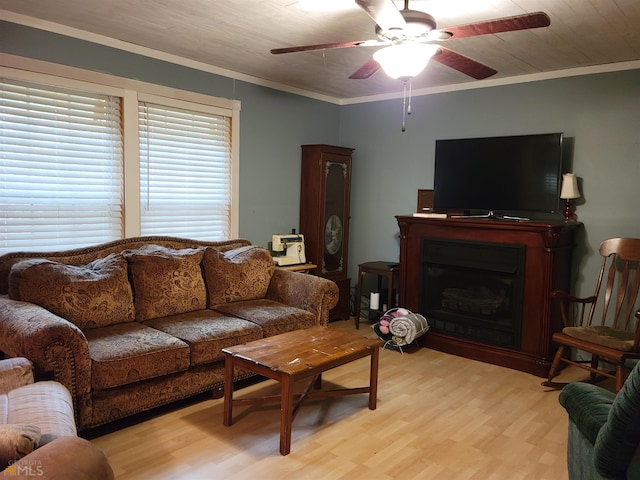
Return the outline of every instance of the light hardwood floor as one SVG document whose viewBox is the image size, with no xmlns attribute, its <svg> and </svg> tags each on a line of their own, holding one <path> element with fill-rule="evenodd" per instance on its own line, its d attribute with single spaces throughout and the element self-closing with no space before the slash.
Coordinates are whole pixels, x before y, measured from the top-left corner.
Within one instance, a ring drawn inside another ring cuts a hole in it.
<svg viewBox="0 0 640 480">
<path fill-rule="evenodd" d="M 368 410 L 367 395 L 354 395 L 303 404 L 293 424 L 291 453 L 286 457 L 279 454 L 279 412 L 276 406 L 253 408 L 249 411 L 234 410 L 234 423 L 230 428 L 222 426 L 223 400 L 206 398 L 92 439 L 106 454 L 118 479 L 314 479 L 362 479 L 559 480 L 567 479 L 566 466 L 567 416 L 558 402 L 558 393 L 540 386 L 541 379 L 532 375 L 431 350 L 420 348 L 405 354 L 383 349 L 380 358 L 378 405 L 375 411 Z M 350 387 L 365 386 L 368 379 L 368 361 L 367 357 L 323 374 L 324 383 Z M 275 382 L 267 381 L 240 390 L 236 396 L 279 392 Z M 330 327 L 356 331 L 353 321 L 333 322 Z M 369 336 L 375 336 L 369 325 L 364 323 L 357 332 Z M 563 371 L 565 377 L 575 374 Z"/>
</svg>

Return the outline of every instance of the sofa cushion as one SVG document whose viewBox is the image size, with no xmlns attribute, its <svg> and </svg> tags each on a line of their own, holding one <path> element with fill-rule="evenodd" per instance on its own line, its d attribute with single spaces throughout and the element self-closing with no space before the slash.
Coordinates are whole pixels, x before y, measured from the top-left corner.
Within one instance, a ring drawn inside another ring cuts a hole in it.
<svg viewBox="0 0 640 480">
<path fill-rule="evenodd" d="M 86 332 L 91 360 L 91 381 L 94 389 L 105 389 L 186 370 L 189 366 L 189 348 L 187 344 L 177 338 L 160 331 L 136 322 L 132 322 L 91 330 Z"/>
<path fill-rule="evenodd" d="M 140 321 L 203 309 L 206 307 L 206 290 L 202 274 L 201 261 L 204 253 L 204 249 L 186 249 L 176 250 L 156 245 L 147 245 L 139 249 L 123 252 L 128 261 L 133 287 L 135 310 L 135 320 Z"/>
<path fill-rule="evenodd" d="M 213 309 L 226 314 L 239 317 L 254 323 L 262 327 L 264 337 L 267 337 L 299 329 L 308 328 L 316 324 L 316 316 L 305 310 L 265 299 L 256 300 L 242 301 L 231 303 L 225 303 L 213 306 Z"/>
<path fill-rule="evenodd" d="M 222 349 L 262 338 L 262 329 L 256 324 L 240 318 L 209 310 L 202 310 L 183 314 L 155 319 L 144 322 L 144 324 L 178 338 L 187 343 L 190 348 L 192 366 L 201 365 L 223 360 Z"/>
<path fill-rule="evenodd" d="M 9 294 L 10 298 L 40 305 L 53 313 L 70 321 L 83 330 L 127 322 L 134 321 L 134 303 L 130 284 L 128 280 L 126 259 L 118 254 L 112 254 L 82 266 L 67 265 L 44 259 L 31 259 L 18 262 L 11 269 L 9 281 Z"/>
<path fill-rule="evenodd" d="M 41 434 L 40 429 L 36 426 L 25 424 L 4 424 L 0 426 L 0 468 L 4 469 L 10 464 L 30 453 L 37 447 L 40 440 Z"/>
<path fill-rule="evenodd" d="M 203 263 L 208 294 L 208 306 L 244 300 L 250 300 L 264 298 L 276 265 L 267 249 L 255 246 L 246 246 L 223 252 L 219 251 L 213 248 L 207 248 L 204 255 Z"/>
</svg>

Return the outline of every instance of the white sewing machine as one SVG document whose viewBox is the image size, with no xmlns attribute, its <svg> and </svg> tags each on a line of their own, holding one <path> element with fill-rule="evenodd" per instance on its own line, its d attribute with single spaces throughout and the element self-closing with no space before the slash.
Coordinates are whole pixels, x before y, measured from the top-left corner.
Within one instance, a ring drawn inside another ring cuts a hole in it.
<svg viewBox="0 0 640 480">
<path fill-rule="evenodd" d="M 276 253 L 273 258 L 276 265 L 282 266 L 306 263 L 306 259 L 304 241 L 304 236 L 300 234 L 277 234 L 272 236 L 272 250 Z"/>
</svg>

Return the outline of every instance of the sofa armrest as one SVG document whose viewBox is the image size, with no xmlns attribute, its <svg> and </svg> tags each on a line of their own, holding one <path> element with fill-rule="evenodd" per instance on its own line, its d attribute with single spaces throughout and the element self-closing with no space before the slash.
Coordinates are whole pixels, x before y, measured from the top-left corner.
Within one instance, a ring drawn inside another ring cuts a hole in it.
<svg viewBox="0 0 640 480">
<path fill-rule="evenodd" d="M 333 281 L 313 275 L 276 268 L 272 278 L 265 298 L 306 310 L 316 315 L 316 324 L 321 325 L 328 325 L 329 310 L 337 304 L 339 293 L 337 285 Z"/>
<path fill-rule="evenodd" d="M 607 422 L 610 409 L 615 399 L 615 394 L 593 384 L 578 382 L 566 384 L 560 393 L 559 400 L 560 404 L 566 409 L 570 419 L 591 444 L 594 445 L 598 434 L 603 425 Z"/>
<path fill-rule="evenodd" d="M 0 394 L 5 394 L 17 388 L 30 384 L 34 382 L 33 369 L 33 365 L 31 361 L 23 357 L 17 357 L 0 360 Z"/>
<path fill-rule="evenodd" d="M 34 365 L 36 379 L 53 379 L 64 385 L 73 396 L 76 419 L 91 418 L 91 366 L 88 343 L 82 331 L 72 323 L 35 304 L 12 300 L 5 296 L 0 296 L 0 350 L 8 357 L 27 357 Z"/>
<path fill-rule="evenodd" d="M 77 437 L 60 437 L 35 450 L 0 473 L 1 478 L 24 479 L 45 478 L 51 480 L 114 480 L 114 473 L 104 453 L 96 446 L 87 440 Z"/>
</svg>

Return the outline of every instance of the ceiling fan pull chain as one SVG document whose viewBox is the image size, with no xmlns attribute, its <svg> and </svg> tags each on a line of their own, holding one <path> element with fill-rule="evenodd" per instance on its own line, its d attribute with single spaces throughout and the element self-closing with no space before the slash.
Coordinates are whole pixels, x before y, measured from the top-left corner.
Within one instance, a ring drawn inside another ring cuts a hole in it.
<svg viewBox="0 0 640 480">
<path fill-rule="evenodd" d="M 403 82 L 403 102 L 402 123 L 402 127 L 401 131 L 404 132 L 406 131 L 406 109 L 407 89 L 407 81 Z"/>
<path fill-rule="evenodd" d="M 406 116 L 411 114 L 412 89 L 411 78 L 403 79 L 403 104 L 402 127 L 402 132 L 406 132 Z M 407 83 L 408 85 L 408 96 L 407 93 Z"/>
</svg>

